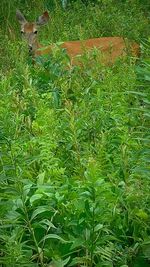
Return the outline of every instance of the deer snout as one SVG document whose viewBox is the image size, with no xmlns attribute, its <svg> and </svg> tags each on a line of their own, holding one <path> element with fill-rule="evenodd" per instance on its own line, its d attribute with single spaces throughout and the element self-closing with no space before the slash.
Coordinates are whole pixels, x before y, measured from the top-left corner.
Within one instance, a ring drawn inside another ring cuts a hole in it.
<svg viewBox="0 0 150 267">
<path fill-rule="evenodd" d="M 28 45 L 29 53 L 30 56 L 32 53 L 32 49 L 33 51 L 32 45 Z"/>
</svg>

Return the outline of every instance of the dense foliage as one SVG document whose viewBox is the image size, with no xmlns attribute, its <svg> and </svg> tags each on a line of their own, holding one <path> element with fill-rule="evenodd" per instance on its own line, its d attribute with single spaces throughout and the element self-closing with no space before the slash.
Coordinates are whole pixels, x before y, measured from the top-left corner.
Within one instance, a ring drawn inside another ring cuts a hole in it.
<svg viewBox="0 0 150 267">
<path fill-rule="evenodd" d="M 16 1 L 2 0 L 0 37 L 1 41 L 0 124 L 0 196 L 1 204 L 0 215 L 1 219 L 0 232 L 0 264 L 4 267 L 53 267 L 73 266 L 104 267 L 145 267 L 150 265 L 150 196 L 149 192 L 150 182 L 149 178 L 150 146 L 149 130 L 150 82 L 149 37 L 150 33 L 149 22 L 149 5 L 143 1 L 134 0 L 130 1 L 115 1 L 111 0 L 91 1 L 67 1 L 67 5 L 63 8 L 60 1 Z M 134 58 L 120 59 L 112 66 L 104 66 L 98 61 L 99 56 L 97 51 L 93 51 L 91 55 L 87 54 L 83 55 L 83 66 L 68 68 L 69 61 L 64 53 L 55 49 L 49 58 L 37 58 L 37 65 L 33 66 L 28 57 L 26 45 L 20 39 L 19 27 L 15 18 L 16 7 L 20 9 L 29 19 L 35 19 L 46 7 L 51 13 L 51 21 L 48 26 L 42 29 L 40 38 L 43 43 L 82 39 L 103 36 L 124 36 L 135 40 L 141 43 L 142 54 L 140 59 L 137 63 Z M 91 67 L 91 56 L 94 60 Z"/>
</svg>

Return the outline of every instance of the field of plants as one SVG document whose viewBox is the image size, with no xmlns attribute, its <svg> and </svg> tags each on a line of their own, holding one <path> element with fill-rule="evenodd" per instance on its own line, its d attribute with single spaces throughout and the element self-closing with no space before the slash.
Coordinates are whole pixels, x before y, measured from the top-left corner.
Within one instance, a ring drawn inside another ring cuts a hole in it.
<svg viewBox="0 0 150 267">
<path fill-rule="evenodd" d="M 1 43 L 0 52 L 0 156 L 0 266 L 5 267 L 145 267 L 150 266 L 150 110 L 150 5 L 149 0 L 81 0 L 72 1 L 46 0 L 1 0 L 0 19 L 0 39 Z M 141 56 L 139 60 L 132 57 L 119 58 L 114 65 L 106 66 L 100 63 L 98 51 L 94 50 L 90 53 L 85 53 L 82 59 L 82 67 L 76 66 L 69 67 L 69 59 L 63 51 L 56 49 L 48 56 L 37 57 L 35 66 L 31 61 L 26 43 L 21 39 L 20 26 L 16 18 L 16 9 L 20 10 L 29 21 L 33 21 L 47 9 L 51 17 L 48 24 L 40 28 L 39 39 L 44 45 L 72 40 L 82 40 L 92 38 L 110 36 L 122 36 L 136 41 L 141 47 Z"/>
</svg>

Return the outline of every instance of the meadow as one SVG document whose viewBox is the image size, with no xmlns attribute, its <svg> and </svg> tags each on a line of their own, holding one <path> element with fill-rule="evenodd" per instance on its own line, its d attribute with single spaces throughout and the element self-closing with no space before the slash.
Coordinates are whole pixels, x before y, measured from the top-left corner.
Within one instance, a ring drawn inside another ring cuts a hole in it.
<svg viewBox="0 0 150 267">
<path fill-rule="evenodd" d="M 35 0 L 31 1 L 2 0 L 0 14 L 0 39 L 1 43 L 0 54 L 0 77 L 0 230 L 0 266 L 5 267 L 61 267 L 66 266 L 83 267 L 148 267 L 150 263 L 150 164 L 150 134 L 149 130 L 150 120 L 150 28 L 149 24 L 150 12 L 150 5 L 148 1 L 128 0 L 67 1 L 64 9 L 60 1 Z M 141 47 L 141 56 L 139 60 L 130 56 L 125 59 L 120 57 L 111 67 L 100 64 L 98 52 L 94 50 L 91 55 L 85 54 L 82 59 L 84 65 L 66 68 L 69 64 L 69 60 L 65 53 L 56 49 L 50 56 L 37 58 L 35 67 L 31 61 L 26 44 L 21 38 L 19 25 L 16 19 L 16 9 L 20 9 L 29 20 L 34 20 L 45 10 L 49 11 L 51 19 L 47 26 L 41 27 L 39 39 L 45 45 L 59 42 L 109 36 L 122 36 L 136 41 Z M 91 66 L 91 56 L 93 61 Z"/>
</svg>

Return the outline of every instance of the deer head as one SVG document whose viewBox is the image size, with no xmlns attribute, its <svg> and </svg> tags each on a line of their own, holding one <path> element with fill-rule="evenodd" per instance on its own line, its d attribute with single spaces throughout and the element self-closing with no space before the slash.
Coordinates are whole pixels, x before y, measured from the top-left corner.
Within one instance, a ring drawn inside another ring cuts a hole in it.
<svg viewBox="0 0 150 267">
<path fill-rule="evenodd" d="M 21 34 L 23 38 L 24 39 L 26 40 L 29 48 L 29 52 L 30 54 L 34 52 L 38 47 L 37 35 L 38 33 L 39 26 L 44 25 L 48 22 L 49 18 L 49 15 L 47 11 L 46 11 L 40 16 L 38 18 L 36 22 L 28 22 L 22 13 L 18 10 L 16 12 L 16 16 L 21 26 Z"/>
</svg>

